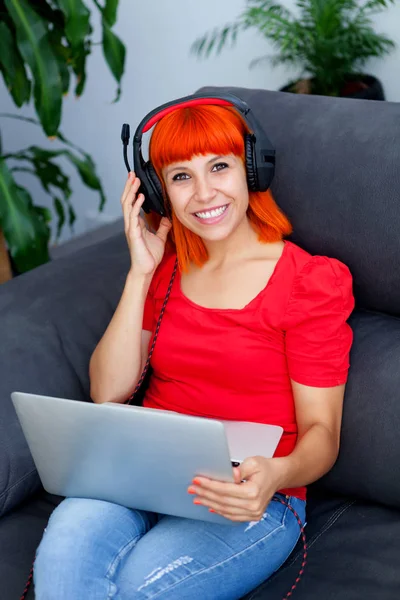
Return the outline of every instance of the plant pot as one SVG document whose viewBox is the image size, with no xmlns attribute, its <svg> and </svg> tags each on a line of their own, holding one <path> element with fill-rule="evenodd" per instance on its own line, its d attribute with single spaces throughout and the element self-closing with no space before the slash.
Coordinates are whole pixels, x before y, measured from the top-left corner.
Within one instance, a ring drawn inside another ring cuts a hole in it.
<svg viewBox="0 0 400 600">
<path fill-rule="evenodd" d="M 384 92 L 381 82 L 376 78 L 370 75 L 364 74 L 349 74 L 344 81 L 340 96 L 341 97 L 371 100 L 385 100 Z M 302 80 L 294 81 L 281 88 L 280 91 L 292 93 L 304 93 L 312 94 L 313 79 L 304 79 Z"/>
<path fill-rule="evenodd" d="M 4 283 L 12 278 L 13 274 L 9 255 L 8 251 L 2 231 L 0 230 L 0 284 Z"/>
</svg>

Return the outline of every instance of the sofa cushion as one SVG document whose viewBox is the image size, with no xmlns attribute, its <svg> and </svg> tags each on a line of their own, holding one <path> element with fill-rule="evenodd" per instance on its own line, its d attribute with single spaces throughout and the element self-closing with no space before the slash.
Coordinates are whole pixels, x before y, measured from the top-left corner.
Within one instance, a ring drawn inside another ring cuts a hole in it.
<svg viewBox="0 0 400 600">
<path fill-rule="evenodd" d="M 48 494 L 42 491 L 20 505 L 19 508 L 0 519 L 0 594 L 1 600 L 16 600 L 20 598 L 26 584 L 38 545 L 45 529 L 50 514 L 63 498 Z M 26 600 L 34 600 L 33 586 L 31 586 Z"/>
<path fill-rule="evenodd" d="M 308 523 L 306 527 L 306 533 L 308 544 L 308 556 L 304 574 L 292 596 L 297 600 L 308 600 L 312 599 L 331 600 L 398 600 L 400 587 L 400 571 L 398 567 L 400 560 L 400 512 L 396 509 L 392 509 L 370 503 L 335 497 L 328 499 L 311 494 L 308 504 Z M 286 596 L 298 575 L 303 557 L 302 545 L 300 541 L 284 566 L 266 582 L 246 596 L 246 600 L 280 600 Z"/>
<path fill-rule="evenodd" d="M 400 103 L 381 102 L 294 94 L 251 89 L 206 87 L 199 91 L 209 93 L 230 92 L 239 96 L 249 103 L 259 121 L 265 128 L 276 149 L 276 174 L 272 184 L 272 190 L 278 203 L 291 220 L 294 227 L 292 240 L 314 254 L 322 254 L 340 259 L 349 267 L 354 277 L 354 288 L 358 306 L 395 314 L 400 314 L 400 270 L 398 233 L 400 229 L 400 212 L 398 206 L 398 191 L 400 187 Z"/>
<path fill-rule="evenodd" d="M 400 508 L 400 479 L 398 475 L 398 460 L 400 449 L 400 320 L 393 317 L 367 311 L 355 311 L 349 321 L 355 335 L 351 353 L 349 377 L 345 397 L 340 452 L 336 466 L 317 484 L 333 492 L 371 500 Z"/>
<path fill-rule="evenodd" d="M 82 250 L 65 258 L 61 258 L 19 277 L 0 287 L 0 329 L 1 333 L 0 354 L 1 375 L 0 380 L 0 515 L 11 509 L 39 487 L 39 480 L 31 456 L 11 402 L 10 395 L 13 390 L 85 400 L 89 398 L 88 362 L 94 348 L 109 322 L 122 291 L 125 277 L 129 267 L 129 254 L 123 234 L 119 234 L 99 244 Z"/>
</svg>

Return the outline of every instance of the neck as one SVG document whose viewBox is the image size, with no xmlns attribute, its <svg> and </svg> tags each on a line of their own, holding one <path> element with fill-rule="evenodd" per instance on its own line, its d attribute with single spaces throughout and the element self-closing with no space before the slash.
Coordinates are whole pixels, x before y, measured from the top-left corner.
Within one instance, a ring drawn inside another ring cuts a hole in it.
<svg viewBox="0 0 400 600">
<path fill-rule="evenodd" d="M 209 257 L 209 263 L 216 263 L 221 264 L 245 257 L 258 242 L 258 235 L 251 225 L 250 221 L 246 217 L 232 234 L 228 238 L 218 241 L 204 241 Z"/>
</svg>

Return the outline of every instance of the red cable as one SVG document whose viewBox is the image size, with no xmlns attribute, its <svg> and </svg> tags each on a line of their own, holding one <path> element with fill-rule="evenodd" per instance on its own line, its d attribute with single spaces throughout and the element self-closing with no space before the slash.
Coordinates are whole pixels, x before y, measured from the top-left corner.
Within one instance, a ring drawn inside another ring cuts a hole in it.
<svg viewBox="0 0 400 600">
<path fill-rule="evenodd" d="M 20 600 L 25 600 L 31 584 L 33 579 L 33 575 L 34 565 L 33 563 L 32 565 L 27 582 L 26 583 L 24 590 L 21 597 L 20 596 Z"/>
<path fill-rule="evenodd" d="M 290 504 L 279 498 L 274 498 L 274 500 L 279 502 L 291 510 L 295 517 L 299 525 L 300 529 L 300 534 L 302 539 L 303 545 L 303 560 L 299 572 L 295 581 L 288 593 L 284 596 L 283 600 L 287 600 L 291 597 L 299 582 L 304 572 L 305 568 L 307 562 L 308 550 L 304 528 L 303 524 L 298 514 L 295 510 Z"/>
</svg>

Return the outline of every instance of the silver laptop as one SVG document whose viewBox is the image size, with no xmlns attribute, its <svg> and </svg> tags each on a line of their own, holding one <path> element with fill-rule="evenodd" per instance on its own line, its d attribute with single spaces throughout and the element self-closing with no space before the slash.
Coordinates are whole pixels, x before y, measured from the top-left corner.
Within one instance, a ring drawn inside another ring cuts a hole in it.
<svg viewBox="0 0 400 600">
<path fill-rule="evenodd" d="M 215 522 L 233 523 L 221 516 L 209 512 L 207 508 L 193 504 L 193 497 L 186 492 L 194 476 L 200 475 L 227 482 L 233 481 L 232 462 L 241 463 L 246 457 L 258 455 L 272 457 L 283 432 L 282 427 L 244 422 L 224 421 L 188 416 L 173 412 L 112 403 L 98 404 L 18 392 L 12 392 L 11 397 L 43 486 L 48 492 L 62 496 L 100 499 L 138 509 Z"/>
</svg>

